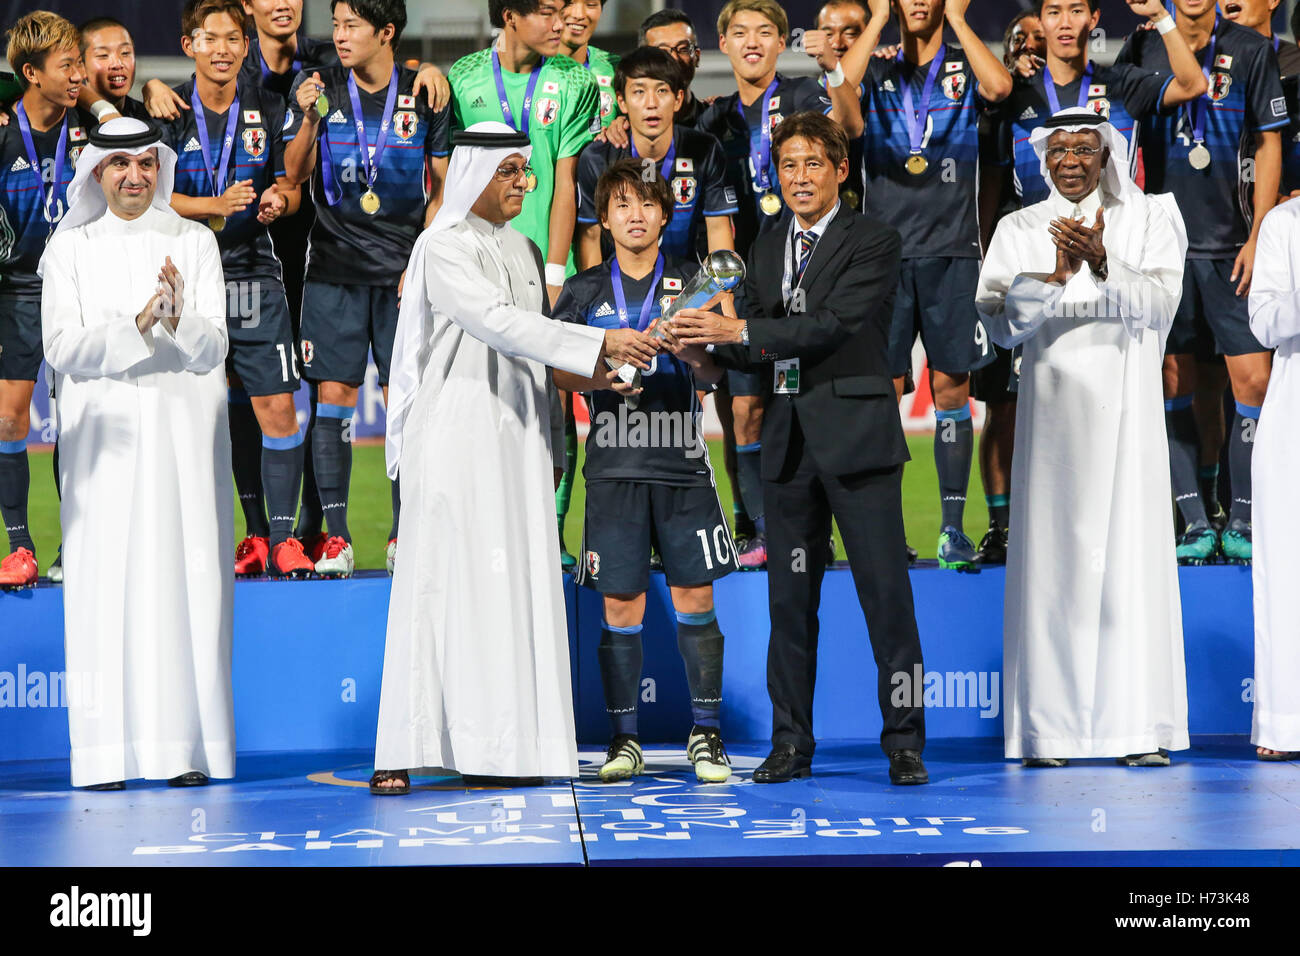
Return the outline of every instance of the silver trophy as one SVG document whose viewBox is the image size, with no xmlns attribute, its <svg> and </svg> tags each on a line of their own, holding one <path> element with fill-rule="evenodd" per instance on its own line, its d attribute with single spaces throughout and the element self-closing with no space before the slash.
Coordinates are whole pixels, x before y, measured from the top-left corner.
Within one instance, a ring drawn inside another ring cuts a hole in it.
<svg viewBox="0 0 1300 956">
<path fill-rule="evenodd" d="M 735 291 L 745 279 L 746 271 L 743 259 L 734 251 L 722 249 L 710 253 L 701 264 L 701 268 L 672 302 L 662 310 L 660 319 L 651 335 L 652 339 L 663 339 L 662 328 L 681 310 L 689 308 L 707 309 L 720 294 Z M 642 372 L 629 363 L 621 365 L 607 358 L 607 365 L 619 373 L 619 378 L 635 387 L 640 387 Z M 623 398 L 629 409 L 635 409 L 639 403 L 639 396 L 628 395 Z"/>
</svg>

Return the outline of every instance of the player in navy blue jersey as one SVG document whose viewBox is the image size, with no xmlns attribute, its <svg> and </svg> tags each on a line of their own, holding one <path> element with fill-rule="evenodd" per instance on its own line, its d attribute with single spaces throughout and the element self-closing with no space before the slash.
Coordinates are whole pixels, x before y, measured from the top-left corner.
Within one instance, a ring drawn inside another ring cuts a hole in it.
<svg viewBox="0 0 1300 956">
<path fill-rule="evenodd" d="M 284 134 L 290 123 L 283 98 L 241 78 L 240 67 L 247 51 L 243 12 L 238 0 L 193 0 L 184 7 L 182 49 L 195 63 L 195 76 L 176 89 L 193 107 L 165 128 L 163 138 L 177 155 L 172 205 L 180 215 L 206 224 L 216 233 L 226 285 L 229 346 L 226 363 L 231 405 L 230 421 L 235 484 L 246 519 L 247 535 L 236 550 L 236 573 L 247 577 L 267 571 L 276 576 L 305 576 L 315 568 L 291 532 L 302 479 L 304 448 L 292 397 L 299 387 L 294 338 L 278 260 L 268 230 L 269 223 L 297 210 L 301 189 L 284 178 Z M 254 415 L 261 440 L 239 431 L 237 414 Z"/>
<path fill-rule="evenodd" d="M 653 534 L 661 556 L 677 618 L 678 644 L 686 667 L 693 718 L 687 749 L 700 781 L 723 782 L 731 774 L 720 734 L 723 640 L 714 612 L 712 581 L 735 569 L 737 557 L 717 493 L 701 428 L 702 415 L 697 390 L 721 379 L 721 370 L 702 347 L 684 348 L 670 334 L 648 370 L 642 373 L 640 392 L 628 397 L 605 389 L 588 394 L 592 420 L 585 447 L 586 515 L 578 580 L 601 592 L 605 611 L 598 659 L 614 735 L 599 776 L 606 781 L 624 779 L 645 770 L 636 730 L 642 659 L 641 637 Z M 658 246 L 663 227 L 675 217 L 674 200 L 663 177 L 644 178 L 637 159 L 620 159 L 608 167 L 598 182 L 594 199 L 603 226 L 613 238 L 616 253 L 608 260 L 567 280 L 553 313 L 557 319 L 603 328 L 653 331 L 662 311 L 698 270 L 692 261 L 678 258 Z M 582 390 L 575 376 L 555 371 L 557 387 Z"/>
<path fill-rule="evenodd" d="M 1206 89 L 1198 64 L 1178 32 L 1166 26 L 1166 33 L 1152 32 L 1153 42 L 1166 48 L 1171 69 L 1162 75 L 1121 62 L 1109 66 L 1093 63 L 1089 56 L 1089 38 L 1101 18 L 1097 0 L 1040 0 L 1039 13 L 1047 50 L 1043 68 L 1030 78 L 1018 78 L 1011 93 L 999 108 L 1003 161 L 1013 166 L 1013 182 L 1023 207 L 1046 199 L 1049 192 L 1028 135 L 1057 109 L 1070 106 L 1087 106 L 1105 117 L 1133 145 L 1136 139 L 1138 121 L 1162 107 L 1174 107 L 1193 99 Z M 1159 23 L 1169 15 L 1158 0 L 1139 0 L 1128 4 L 1133 13 Z"/>
<path fill-rule="evenodd" d="M 434 215 L 447 166 L 450 109 L 434 112 L 414 94 L 415 72 L 395 65 L 394 52 L 406 19 L 402 0 L 332 0 L 335 43 L 341 65 L 298 75 L 290 102 L 302 125 L 285 152 L 288 180 L 298 183 L 310 178 L 317 219 L 311 230 L 300 342 L 303 373 L 318 384 L 318 399 L 311 447 L 318 489 L 329 530 L 325 553 L 316 564 L 317 574 L 350 576 L 355 564 L 346 515 L 351 463 L 351 423 L 370 348 L 385 395 L 398 312 L 398 287 L 416 236 Z M 396 552 L 400 491 L 397 480 L 392 485 L 393 520 L 388 548 L 390 568 Z"/>
<path fill-rule="evenodd" d="M 890 365 L 900 399 L 918 333 L 927 353 L 936 419 L 935 464 L 939 479 L 941 516 L 938 557 L 941 567 L 970 571 L 976 560 L 975 544 L 963 533 L 963 516 L 974 444 L 970 408 L 969 373 L 993 360 L 993 349 L 973 304 L 980 263 L 980 237 L 978 225 L 979 127 L 982 112 L 1011 93 L 1012 79 L 1005 66 L 986 48 L 964 19 L 969 0 L 904 0 L 898 7 L 901 44 L 895 58 L 885 59 L 871 56 L 888 16 L 888 5 L 878 0 L 872 19 L 840 63 L 849 83 L 865 82 L 863 101 L 867 214 L 897 227 L 903 236 L 902 261 L 890 336 Z M 945 20 L 962 45 L 949 47 L 943 39 Z"/>
<path fill-rule="evenodd" d="M 638 45 L 655 47 L 669 53 L 681 65 L 686 89 L 682 103 L 674 117 L 675 124 L 684 127 L 695 127 L 708 103 L 693 93 L 690 87 L 700 62 L 701 52 L 695 27 L 689 15 L 680 10 L 664 9 L 651 14 L 643 20 L 638 29 Z"/>
<path fill-rule="evenodd" d="M 0 589 L 35 585 L 39 571 L 27 516 L 30 476 L 27 445 L 30 404 L 43 357 L 41 318 L 41 283 L 36 270 L 47 240 L 66 210 L 66 187 L 72 180 L 76 158 L 87 141 L 87 132 L 75 108 L 85 77 L 78 30 L 65 19 L 43 10 L 22 16 L 8 32 L 6 56 L 24 92 L 0 130 L 0 512 L 9 540 L 9 553 L 0 560 Z"/>
<path fill-rule="evenodd" d="M 115 114 L 147 121 L 148 114 L 143 102 L 128 95 L 135 78 L 136 61 L 133 41 L 125 26 L 111 17 L 97 17 L 82 24 L 79 30 L 87 81 L 80 97 L 82 120 L 89 128 L 100 122 L 91 109 L 87 108 L 87 101 L 101 100 L 111 106 Z"/>
<path fill-rule="evenodd" d="M 621 60 L 615 71 L 614 83 L 619 111 L 630 118 L 632 137 L 628 148 L 619 148 L 606 141 L 592 141 L 579 156 L 577 181 L 579 240 L 574 257 L 580 269 L 590 268 L 612 254 L 612 240 L 602 240 L 600 217 L 595 202 L 596 186 L 603 171 L 620 158 L 640 158 L 642 167 L 663 177 L 668 184 L 675 203 L 673 216 L 663 230 L 662 247 L 665 253 L 689 260 L 709 251 L 734 248 L 731 216 L 737 212 L 734 191 L 728 196 L 721 150 L 717 140 L 707 133 L 675 126 L 673 116 L 686 88 L 678 61 L 661 50 L 643 46 Z"/>
<path fill-rule="evenodd" d="M 870 11 L 866 0 L 832 0 L 819 8 L 815 29 L 825 34 L 824 48 L 830 51 L 838 60 L 842 59 L 857 38 L 865 31 Z M 863 154 L 864 137 L 852 137 L 850 141 L 849 162 L 849 176 L 841 191 L 841 200 L 856 210 L 861 211 L 865 188 Z M 865 85 L 859 82 L 856 94 L 861 102 L 865 94 Z M 824 72 L 818 79 L 820 85 L 825 89 L 826 77 Z M 805 50 L 808 37 L 812 36 L 811 30 L 805 37 Z M 814 38 L 815 45 L 821 38 Z"/>
<path fill-rule="evenodd" d="M 1281 132 L 1289 123 L 1277 59 L 1270 40 L 1221 16 L 1212 0 L 1176 0 L 1177 32 L 1194 52 L 1208 82 L 1207 93 L 1183 109 L 1165 110 L 1144 120 L 1141 133 L 1146 191 L 1172 193 L 1191 224 L 1182 298 L 1166 344 L 1164 366 L 1166 413 L 1173 492 L 1186 527 L 1176 548 L 1180 563 L 1203 564 L 1220 554 L 1231 563 L 1249 563 L 1251 555 L 1250 462 L 1254 431 L 1267 386 L 1272 356 L 1250 331 L 1247 300 L 1258 232 L 1265 214 L 1276 203 L 1281 177 L 1282 153 Z M 1237 409 L 1229 438 L 1229 477 L 1232 493 L 1228 524 L 1221 537 L 1207 515 L 1197 473 L 1202 459 L 1193 402 L 1198 382 L 1198 360 L 1223 354 Z M 1136 31 L 1119 56 L 1122 61 L 1162 72 L 1170 70 L 1166 49 L 1154 31 Z"/>
<path fill-rule="evenodd" d="M 836 75 L 824 90 L 814 77 L 787 77 L 777 72 L 777 58 L 786 46 L 789 27 L 785 11 L 773 0 L 730 0 L 718 15 L 719 48 L 729 57 L 737 92 L 717 98 L 705 111 L 697 127 L 720 140 L 727 166 L 726 185 L 735 191 L 737 202 L 735 248 L 744 258 L 757 235 L 787 225 L 790 215 L 781 195 L 771 150 L 771 134 L 785 115 L 814 109 L 830 116 L 856 136 L 861 130 L 861 115 L 854 86 L 844 84 L 842 74 Z M 757 374 L 729 371 L 725 379 L 733 422 L 728 437 L 734 439 L 737 465 L 733 487 L 749 521 L 736 520 L 742 568 L 760 568 L 766 564 L 766 540 L 759 469 L 763 407 L 763 387 Z"/>
</svg>

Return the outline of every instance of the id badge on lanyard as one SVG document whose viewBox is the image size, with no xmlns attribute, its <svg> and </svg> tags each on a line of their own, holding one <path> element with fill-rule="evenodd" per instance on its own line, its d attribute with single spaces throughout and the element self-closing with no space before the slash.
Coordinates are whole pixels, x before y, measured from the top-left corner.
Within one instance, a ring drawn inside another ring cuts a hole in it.
<svg viewBox="0 0 1300 956">
<path fill-rule="evenodd" d="M 794 249 L 795 220 L 792 216 L 788 231 L 783 260 L 782 295 L 787 317 L 803 312 L 804 293 L 801 287 L 802 275 L 797 284 L 793 284 L 796 265 Z M 798 395 L 800 388 L 800 370 L 798 357 L 784 360 L 777 360 L 773 365 L 773 393 L 780 395 Z"/>
</svg>

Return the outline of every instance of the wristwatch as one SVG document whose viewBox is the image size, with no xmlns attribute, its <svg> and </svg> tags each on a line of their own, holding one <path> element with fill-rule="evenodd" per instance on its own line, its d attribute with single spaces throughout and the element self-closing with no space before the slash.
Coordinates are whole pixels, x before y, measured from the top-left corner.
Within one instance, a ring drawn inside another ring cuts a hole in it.
<svg viewBox="0 0 1300 956">
<path fill-rule="evenodd" d="M 741 345 L 748 347 L 750 343 L 749 339 L 748 322 L 743 321 L 740 333 Z"/>
</svg>

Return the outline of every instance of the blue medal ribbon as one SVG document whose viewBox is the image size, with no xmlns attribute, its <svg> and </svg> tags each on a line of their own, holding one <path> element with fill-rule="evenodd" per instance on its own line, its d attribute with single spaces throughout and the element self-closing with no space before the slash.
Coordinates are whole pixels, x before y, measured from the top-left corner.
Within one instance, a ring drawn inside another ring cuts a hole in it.
<svg viewBox="0 0 1300 956">
<path fill-rule="evenodd" d="M 52 181 L 47 190 L 42 172 L 40 159 L 35 147 L 30 121 L 23 103 L 20 99 L 15 108 L 15 113 L 31 169 L 36 179 L 38 192 L 41 197 L 43 214 L 46 221 L 52 227 L 62 216 L 54 219 L 51 209 L 64 169 L 67 145 L 67 133 L 68 117 L 65 111 L 55 151 Z"/>
<path fill-rule="evenodd" d="M 1061 107 L 1057 93 L 1055 82 L 1046 63 L 1044 63 L 1043 70 L 1044 89 L 1052 115 L 1059 112 Z M 1090 61 L 1085 67 L 1080 79 L 1080 86 L 1075 106 L 1081 107 L 1086 106 L 1093 73 L 1093 65 Z"/>
<path fill-rule="evenodd" d="M 227 123 L 220 155 L 214 168 L 206 115 L 195 81 L 192 87 L 191 101 L 197 134 L 201 146 L 204 168 L 208 173 L 214 196 L 221 196 L 225 188 L 236 129 L 239 119 L 240 101 L 237 90 L 229 109 Z"/>
<path fill-rule="evenodd" d="M 934 84 L 946 57 L 946 44 L 941 44 L 937 53 L 930 64 L 922 91 L 920 109 L 915 108 L 910 80 L 900 77 L 904 110 L 904 117 L 908 131 L 910 152 L 914 154 L 920 153 L 928 118 L 930 100 Z M 901 65 L 904 61 L 904 54 L 901 48 L 897 53 L 896 60 Z"/>
<path fill-rule="evenodd" d="M 671 178 L 675 156 L 676 143 L 675 141 L 676 135 L 675 130 L 673 135 L 670 139 L 669 147 L 662 161 L 660 169 L 661 176 L 667 181 Z M 630 137 L 629 142 L 631 156 L 635 158 L 640 158 L 636 148 L 634 137 Z"/>
<path fill-rule="evenodd" d="M 777 89 L 779 80 L 776 76 L 763 94 L 763 105 L 759 143 L 759 147 L 756 156 L 751 143 L 750 161 L 754 171 L 754 187 L 756 192 L 764 193 L 772 191 L 772 183 L 768 171 L 771 154 L 771 139 L 770 112 L 771 100 Z M 744 103 L 737 97 L 737 108 L 744 120 Z M 749 121 L 745 120 L 747 127 Z"/>
<path fill-rule="evenodd" d="M 387 134 L 392 122 L 393 111 L 396 101 L 399 75 L 398 68 L 394 66 L 387 90 L 384 108 L 375 144 L 372 151 L 368 144 L 359 94 L 354 72 L 348 71 L 348 86 L 362 167 L 365 173 L 367 190 L 371 189 L 376 181 L 383 155 L 387 145 Z"/>
<path fill-rule="evenodd" d="M 1185 114 L 1192 127 L 1193 145 L 1203 144 L 1205 119 L 1208 108 L 1209 90 L 1185 106 Z M 1202 72 L 1212 89 L 1211 73 L 1215 60 L 1215 52 L 1217 41 L 1217 32 L 1219 28 L 1219 15 L 1217 9 L 1206 59 L 1201 63 Z"/>
<path fill-rule="evenodd" d="M 661 280 L 664 266 L 664 257 L 661 251 L 657 258 L 654 273 L 649 288 L 639 311 L 636 326 L 637 331 L 644 331 L 650 322 L 653 301 Z M 630 328 L 629 314 L 624 294 L 622 275 L 616 255 L 611 261 L 611 278 L 618 318 L 621 328 Z"/>
<path fill-rule="evenodd" d="M 495 83 L 505 123 L 525 135 L 529 134 L 531 103 L 542 68 L 546 61 L 545 57 L 541 57 L 530 73 L 522 105 L 522 127 L 516 127 L 505 88 L 499 56 L 494 45 L 491 54 L 491 60 Z"/>
</svg>

